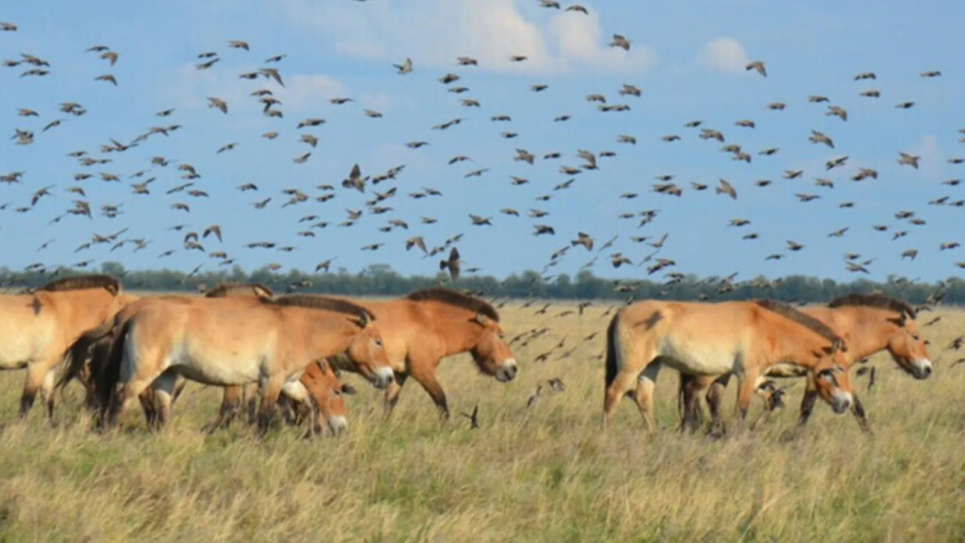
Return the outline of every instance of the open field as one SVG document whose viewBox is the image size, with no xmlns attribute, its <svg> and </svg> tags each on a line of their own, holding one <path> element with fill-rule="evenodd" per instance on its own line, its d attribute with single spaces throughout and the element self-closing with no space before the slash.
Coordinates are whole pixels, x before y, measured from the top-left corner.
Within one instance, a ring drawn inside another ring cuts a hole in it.
<svg viewBox="0 0 965 543">
<path fill-rule="evenodd" d="M 339 439 L 301 440 L 301 430 L 280 427 L 259 443 L 243 424 L 208 438 L 197 430 L 215 415 L 220 393 L 191 383 L 176 406 L 173 426 L 160 436 L 145 432 L 139 413 L 126 416 L 128 430 L 99 436 L 89 432 L 86 416 L 79 414 L 79 386 L 72 385 L 58 407 L 53 430 L 44 426 L 37 406 L 27 422 L 14 422 L 24 372 L 0 374 L 0 451 L 0 539 L 7 541 L 300 541 L 850 541 L 965 541 L 965 401 L 965 364 L 949 367 L 960 355 L 945 348 L 965 327 L 965 312 L 922 313 L 920 325 L 941 314 L 940 322 L 924 328 L 937 367 L 931 380 L 914 381 L 883 356 L 876 357 L 877 385 L 868 392 L 866 377 L 856 379 L 875 434 L 861 435 L 851 415 L 836 416 L 822 403 L 804 432 L 793 432 L 803 382 L 789 383 L 789 406 L 756 431 L 735 432 L 720 441 L 676 433 L 675 372 L 663 372 L 657 386 L 657 417 L 663 431 L 645 436 L 636 408 L 626 400 L 606 435 L 601 430 L 604 309 L 590 307 L 583 316 L 556 316 L 568 307 L 555 304 L 542 316 L 530 308 L 509 305 L 501 311 L 509 335 L 547 326 L 550 331 L 517 352 L 521 373 L 508 385 L 479 376 L 468 355 L 444 362 L 439 373 L 455 415 L 449 425 L 441 425 L 429 397 L 410 381 L 391 421 L 381 419 L 381 394 L 353 375 L 345 378 L 360 390 L 349 402 L 349 432 Z M 544 391 L 533 408 L 525 405 L 538 384 L 556 376 L 565 381 L 565 392 Z M 481 429 L 473 430 L 460 414 L 478 405 Z M 565 345 L 540 363 L 534 360 L 565 338 Z M 734 384 L 727 393 L 727 415 L 733 410 Z M 561 353 L 579 346 L 567 359 Z M 756 400 L 750 418 L 760 413 Z"/>
</svg>

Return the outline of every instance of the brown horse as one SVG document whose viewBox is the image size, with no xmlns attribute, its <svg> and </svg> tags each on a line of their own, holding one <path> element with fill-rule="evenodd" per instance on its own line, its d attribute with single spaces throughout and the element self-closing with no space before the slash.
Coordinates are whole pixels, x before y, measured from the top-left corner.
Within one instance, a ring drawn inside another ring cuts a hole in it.
<svg viewBox="0 0 965 543">
<path fill-rule="evenodd" d="M 486 301 L 445 288 L 435 287 L 414 292 L 401 299 L 382 301 L 357 301 L 377 316 L 388 357 L 394 369 L 395 379 L 386 390 L 385 401 L 386 414 L 390 415 L 398 400 L 402 387 L 410 376 L 419 383 L 430 396 L 445 420 L 450 416 L 446 395 L 436 376 L 436 370 L 443 358 L 466 352 L 471 354 L 479 370 L 501 382 L 507 382 L 514 379 L 518 371 L 516 360 L 500 326 L 498 312 Z M 239 389 L 226 389 L 222 407 L 222 417 L 230 417 L 241 401 L 242 393 Z M 342 370 L 355 371 L 354 365 L 343 356 L 338 356 L 331 361 Z"/>
<path fill-rule="evenodd" d="M 25 294 L 0 295 L 0 370 L 27 369 L 27 375 L 20 404 L 20 417 L 26 417 L 39 391 L 46 407 L 44 416 L 49 419 L 52 415 L 55 401 L 53 391 L 57 369 L 68 347 L 85 331 L 96 326 L 119 310 L 129 297 L 121 292 L 121 285 L 115 278 L 104 275 L 88 275 L 57 280 Z"/>
<path fill-rule="evenodd" d="M 825 325 L 785 304 L 768 300 L 749 302 L 700 303 L 644 301 L 622 308 L 611 320 L 607 335 L 604 424 L 611 418 L 619 400 L 636 387 L 633 397 L 650 431 L 656 429 L 652 407 L 652 391 L 660 368 L 666 364 L 683 373 L 702 375 L 736 374 L 742 381 L 737 405 L 741 420 L 745 418 L 759 376 L 776 363 L 786 362 L 805 367 L 814 375 L 818 394 L 839 413 L 849 408 L 852 402 L 850 376 L 842 368 L 844 341 Z"/>
<path fill-rule="evenodd" d="M 101 396 L 101 407 L 107 410 L 107 425 L 114 425 L 119 415 L 149 386 L 153 386 L 159 399 L 159 425 L 163 427 L 169 419 L 171 398 L 178 375 L 209 385 L 223 386 L 259 383 L 262 396 L 258 425 L 263 434 L 275 411 L 278 397 L 287 382 L 297 380 L 310 362 L 346 351 L 363 375 L 379 388 L 385 388 L 393 378 L 374 316 L 362 307 L 342 300 L 316 296 L 292 295 L 271 300 L 238 298 L 203 298 L 192 304 L 159 300 L 140 309 L 123 323 L 120 334 L 111 346 L 108 362 L 109 371 L 102 372 L 97 387 Z"/>
<path fill-rule="evenodd" d="M 898 366 L 916 379 L 927 379 L 932 371 L 932 365 L 926 344 L 915 321 L 916 311 L 907 303 L 880 293 L 864 294 L 855 293 L 832 300 L 826 307 L 808 307 L 802 311 L 826 324 L 847 342 L 848 349 L 843 355 L 842 365 L 848 370 L 858 361 L 886 350 Z M 727 377 L 681 375 L 680 390 L 683 413 L 683 425 L 696 429 L 700 422 L 699 392 L 710 387 L 706 397 L 713 417 L 719 416 L 720 397 L 727 382 Z M 809 380 L 801 405 L 799 425 L 807 422 L 814 406 L 817 394 L 813 382 Z M 805 375 L 798 368 L 774 367 L 765 374 L 770 377 L 797 377 Z M 857 395 L 853 394 L 852 410 L 863 430 L 869 429 L 864 409 Z"/>
<path fill-rule="evenodd" d="M 65 356 L 65 368 L 56 384 L 57 389 L 63 388 L 75 377 L 85 389 L 85 403 L 89 409 L 96 410 L 98 406 L 93 373 L 101 370 L 111 345 L 119 333 L 124 322 L 142 308 L 159 300 L 190 304 L 199 299 L 197 296 L 179 295 L 162 295 L 142 298 L 130 297 L 122 309 L 95 328 L 83 333 L 69 348 Z M 274 294 L 270 288 L 260 283 L 223 283 L 204 293 L 206 298 L 246 297 L 253 298 L 271 298 Z M 156 412 L 153 408 L 154 396 L 152 388 L 147 388 L 140 398 L 149 426 L 157 424 Z M 181 380 L 174 393 L 175 397 L 179 395 L 187 381 Z"/>
<path fill-rule="evenodd" d="M 346 410 L 344 406 L 344 396 L 357 393 L 352 385 L 340 382 L 341 372 L 324 359 L 310 364 L 297 382 L 287 382 L 278 399 L 288 422 L 297 425 L 307 421 L 309 428 L 307 436 L 323 433 L 324 421 L 334 435 L 338 435 L 347 427 Z M 256 423 L 256 383 L 242 386 L 234 386 L 224 387 L 224 396 L 218 418 L 204 427 L 205 432 L 211 433 L 218 429 L 229 427 L 237 414 L 241 405 L 245 404 L 249 424 Z"/>
<path fill-rule="evenodd" d="M 347 427 L 347 413 L 344 396 L 355 394 L 355 389 L 349 384 L 340 382 L 340 372 L 324 360 L 309 365 L 299 381 L 287 384 L 283 389 L 280 403 L 289 403 L 292 414 L 289 421 L 295 425 L 305 420 L 309 426 L 308 435 L 321 435 L 326 425 L 334 436 L 340 435 Z M 251 384 L 244 388 L 253 388 Z"/>
</svg>

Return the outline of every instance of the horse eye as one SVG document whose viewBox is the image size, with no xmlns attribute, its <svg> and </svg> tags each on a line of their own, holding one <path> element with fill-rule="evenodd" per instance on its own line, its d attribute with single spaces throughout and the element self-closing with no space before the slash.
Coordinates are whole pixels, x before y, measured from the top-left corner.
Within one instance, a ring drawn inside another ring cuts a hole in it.
<svg viewBox="0 0 965 543">
<path fill-rule="evenodd" d="M 376 347 L 382 347 L 383 343 L 384 342 L 380 339 L 374 339 L 374 343 Z"/>
<path fill-rule="evenodd" d="M 912 337 L 914 341 L 919 341 L 920 339 L 920 337 L 916 335 L 913 335 Z"/>
<path fill-rule="evenodd" d="M 333 395 L 334 397 L 338 397 L 341 395 L 341 391 L 337 389 L 334 389 L 333 391 Z"/>
</svg>

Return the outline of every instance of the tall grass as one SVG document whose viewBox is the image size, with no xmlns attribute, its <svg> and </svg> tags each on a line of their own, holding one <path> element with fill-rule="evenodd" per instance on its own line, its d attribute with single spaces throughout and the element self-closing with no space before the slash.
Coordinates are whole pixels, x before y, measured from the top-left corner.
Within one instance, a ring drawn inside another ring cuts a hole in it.
<svg viewBox="0 0 965 543">
<path fill-rule="evenodd" d="M 957 353 L 943 351 L 965 324 L 965 314 L 951 313 L 924 331 L 939 362 L 931 380 L 915 382 L 885 357 L 875 357 L 877 384 L 868 392 L 866 377 L 856 379 L 875 434 L 863 435 L 850 415 L 836 416 L 821 404 L 803 432 L 793 428 L 803 383 L 790 381 L 789 407 L 757 430 L 735 431 L 720 440 L 676 432 L 675 373 L 666 370 L 658 379 L 656 409 L 661 431 L 647 436 L 636 408 L 627 400 L 607 432 L 601 432 L 604 317 L 590 307 L 584 316 L 557 317 L 563 306 L 538 316 L 519 306 L 504 308 L 504 326 L 512 334 L 548 325 L 550 331 L 516 352 L 522 369 L 517 380 L 505 385 L 480 375 L 465 355 L 442 363 L 440 375 L 455 416 L 442 425 L 428 396 L 411 379 L 391 420 L 383 420 L 380 393 L 350 375 L 360 394 L 350 399 L 350 431 L 339 439 L 302 440 L 300 430 L 279 426 L 261 443 L 244 424 L 207 438 L 198 431 L 216 412 L 220 392 L 191 383 L 176 406 L 173 425 L 160 435 L 147 434 L 139 413 L 128 413 L 125 429 L 103 435 L 90 433 L 88 417 L 79 411 L 79 388 L 71 388 L 58 405 L 53 429 L 43 424 L 39 408 L 24 423 L 15 420 L 23 373 L 0 374 L 0 537 L 5 541 L 413 541 L 965 541 L 965 404 L 962 400 L 965 364 L 949 368 Z M 544 389 L 534 407 L 525 407 L 536 386 L 555 376 L 565 381 L 564 393 Z M 473 431 L 463 414 L 478 404 L 481 428 Z M 563 339 L 567 342 L 544 362 L 531 362 Z M 735 392 L 733 384 L 727 395 L 729 417 Z M 581 342 L 591 332 L 601 332 L 591 341 Z M 567 359 L 561 353 L 578 346 Z"/>
</svg>

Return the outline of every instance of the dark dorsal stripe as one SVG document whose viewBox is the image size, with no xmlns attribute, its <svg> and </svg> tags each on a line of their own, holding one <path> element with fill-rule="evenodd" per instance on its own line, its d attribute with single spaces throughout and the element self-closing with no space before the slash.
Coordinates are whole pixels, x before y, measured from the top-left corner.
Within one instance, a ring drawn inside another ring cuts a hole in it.
<svg viewBox="0 0 965 543">
<path fill-rule="evenodd" d="M 827 306 L 833 308 L 849 306 L 868 307 L 882 308 L 900 313 L 905 313 L 912 318 L 916 318 L 916 313 L 913 307 L 906 302 L 895 298 L 890 297 L 880 292 L 875 292 L 868 294 L 854 293 L 834 299 Z"/>
<path fill-rule="evenodd" d="M 404 298 L 413 301 L 435 301 L 462 308 L 472 312 L 481 314 L 497 322 L 499 321 L 499 317 L 498 313 L 493 306 L 486 302 L 477 298 L 449 289 L 441 287 L 434 287 L 412 292 Z"/>
<path fill-rule="evenodd" d="M 120 282 L 114 277 L 107 275 L 87 275 L 85 276 L 70 277 L 50 282 L 36 289 L 36 291 L 54 292 L 58 292 L 87 289 L 104 288 L 113 295 L 117 295 L 121 288 Z"/>
<path fill-rule="evenodd" d="M 266 299 L 262 298 L 262 303 L 266 305 L 303 307 L 304 308 L 324 310 L 342 313 L 356 317 L 360 319 L 366 317 L 371 321 L 375 321 L 375 316 L 368 310 L 361 306 L 346 300 L 315 295 L 298 294 L 279 297 L 272 299 Z"/>
<path fill-rule="evenodd" d="M 843 340 L 828 326 L 819 320 L 804 313 L 785 303 L 769 299 L 754 300 L 758 306 L 778 314 L 799 324 L 811 330 L 832 342 Z"/>
<path fill-rule="evenodd" d="M 260 283 L 224 283 L 218 285 L 205 293 L 205 297 L 213 298 L 226 297 L 248 294 L 264 298 L 270 298 L 274 296 L 273 291 L 267 286 Z"/>
</svg>

